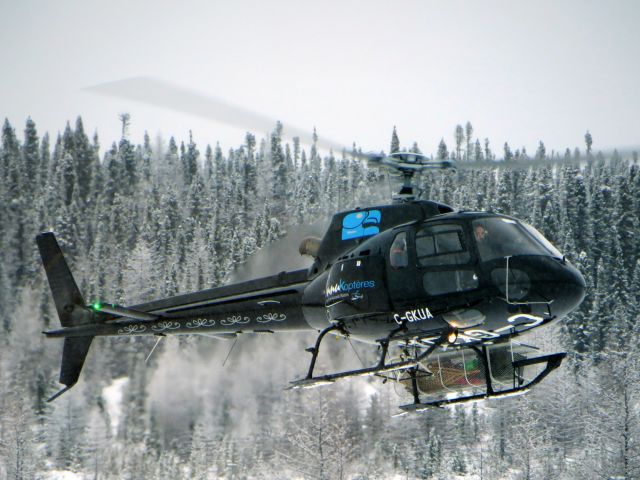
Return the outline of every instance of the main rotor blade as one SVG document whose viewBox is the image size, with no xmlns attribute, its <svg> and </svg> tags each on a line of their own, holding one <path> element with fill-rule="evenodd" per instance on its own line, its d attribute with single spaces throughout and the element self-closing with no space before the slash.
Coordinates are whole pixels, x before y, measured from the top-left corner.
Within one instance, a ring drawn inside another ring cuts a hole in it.
<svg viewBox="0 0 640 480">
<path fill-rule="evenodd" d="M 275 128 L 276 119 L 231 103 L 182 87 L 149 77 L 133 77 L 84 88 L 86 91 L 102 95 L 140 102 L 150 105 L 193 115 L 243 129 L 258 132 L 270 132 Z M 312 144 L 312 134 L 306 130 L 287 125 L 284 129 L 287 137 L 298 137 L 305 143 Z M 339 143 L 325 138 L 318 138 L 317 144 L 319 148 L 341 152 L 345 147 Z"/>
</svg>

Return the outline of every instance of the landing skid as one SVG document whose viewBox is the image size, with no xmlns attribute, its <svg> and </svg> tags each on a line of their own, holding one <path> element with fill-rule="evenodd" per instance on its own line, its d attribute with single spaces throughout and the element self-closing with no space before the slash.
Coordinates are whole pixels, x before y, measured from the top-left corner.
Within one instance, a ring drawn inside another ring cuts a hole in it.
<svg viewBox="0 0 640 480">
<path fill-rule="evenodd" d="M 338 379 L 363 376 L 379 375 L 400 370 L 410 370 L 415 372 L 419 363 L 428 357 L 437 348 L 441 345 L 448 342 L 449 337 L 452 332 L 448 330 L 440 337 L 424 352 L 412 359 L 398 362 L 386 364 L 386 359 L 390 341 L 394 339 L 399 333 L 406 329 L 404 323 L 394 330 L 386 337 L 378 341 L 381 348 L 381 354 L 377 365 L 367 368 L 353 370 L 318 376 L 312 376 L 320 349 L 320 345 L 326 334 L 337 329 L 347 336 L 347 333 L 341 324 L 336 324 L 322 330 L 317 338 L 315 346 L 307 349 L 312 355 L 312 357 L 307 376 L 303 379 L 290 382 L 288 389 L 313 388 L 334 383 Z"/>
</svg>

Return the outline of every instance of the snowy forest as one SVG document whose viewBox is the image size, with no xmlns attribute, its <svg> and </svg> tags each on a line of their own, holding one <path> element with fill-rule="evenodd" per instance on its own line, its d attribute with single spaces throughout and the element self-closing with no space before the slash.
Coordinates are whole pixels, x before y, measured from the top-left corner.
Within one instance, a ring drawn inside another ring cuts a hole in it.
<svg viewBox="0 0 640 480">
<path fill-rule="evenodd" d="M 420 179 L 423 196 L 461 209 L 494 211 L 519 217 L 537 227 L 583 272 L 589 291 L 580 308 L 565 320 L 525 337 L 548 352 L 568 351 L 564 365 L 525 396 L 394 417 L 399 401 L 392 386 L 372 377 L 313 390 L 284 391 L 289 381 L 304 375 L 314 334 L 243 335 L 230 353 L 231 342 L 198 336 L 166 338 L 147 361 L 154 338 L 96 338 L 77 386 L 51 404 L 45 400 L 57 391 L 62 342 L 45 338 L 41 332 L 59 324 L 33 237 L 41 231 L 54 230 L 86 301 L 104 300 L 124 305 L 220 285 L 250 275 L 265 275 L 304 266 L 296 245 L 309 232 L 320 234 L 333 212 L 389 201 L 395 186 L 385 173 L 371 170 L 350 151 L 324 155 L 313 146 L 305 150 L 297 139 L 287 144 L 279 123 L 266 141 L 247 133 L 244 144 L 227 151 L 193 141 L 144 137 L 141 141 L 129 138 L 125 114 L 121 139 L 111 145 L 100 145 L 98 135 L 88 135 L 80 117 L 53 140 L 29 118 L 23 130 L 3 122 L 0 155 L 0 479 L 407 479 L 640 479 L 640 172 L 636 154 L 595 154 L 589 132 L 583 145 L 549 153 L 541 141 L 535 153 L 474 139 L 472 124 L 456 127 L 448 146 L 444 138 L 434 156 L 466 163 L 495 161 L 495 166 L 423 174 Z M 325 349 L 320 368 L 345 368 L 374 358 L 375 349 L 338 340 Z M 511 161 L 528 159 L 541 165 L 515 169 L 506 168 Z M 394 128 L 390 150 L 404 148 Z M 540 160 L 558 159 L 556 166 Z"/>
</svg>

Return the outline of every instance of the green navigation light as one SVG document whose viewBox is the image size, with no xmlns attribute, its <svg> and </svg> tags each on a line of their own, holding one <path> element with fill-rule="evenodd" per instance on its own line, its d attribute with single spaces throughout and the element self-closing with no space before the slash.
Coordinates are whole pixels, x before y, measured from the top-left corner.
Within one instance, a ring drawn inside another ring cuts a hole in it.
<svg viewBox="0 0 640 480">
<path fill-rule="evenodd" d="M 92 305 L 92 306 L 94 310 L 98 310 L 98 311 L 100 310 L 102 306 L 100 302 L 97 302 Z"/>
</svg>

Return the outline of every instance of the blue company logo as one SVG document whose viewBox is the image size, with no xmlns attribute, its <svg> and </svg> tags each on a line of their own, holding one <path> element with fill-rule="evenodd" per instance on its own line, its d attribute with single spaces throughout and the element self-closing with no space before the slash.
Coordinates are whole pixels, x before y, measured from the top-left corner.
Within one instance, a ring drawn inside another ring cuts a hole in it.
<svg viewBox="0 0 640 480">
<path fill-rule="evenodd" d="M 349 240 L 374 235 L 380 232 L 379 226 L 381 219 L 381 212 L 378 210 L 370 210 L 368 211 L 360 211 L 349 213 L 343 218 L 342 225 L 342 240 Z"/>
<path fill-rule="evenodd" d="M 353 281 L 348 283 L 341 279 L 337 284 L 331 285 L 326 288 L 326 297 L 342 294 L 346 294 L 353 290 L 368 289 L 375 288 L 376 282 L 372 280 L 368 281 Z"/>
</svg>

